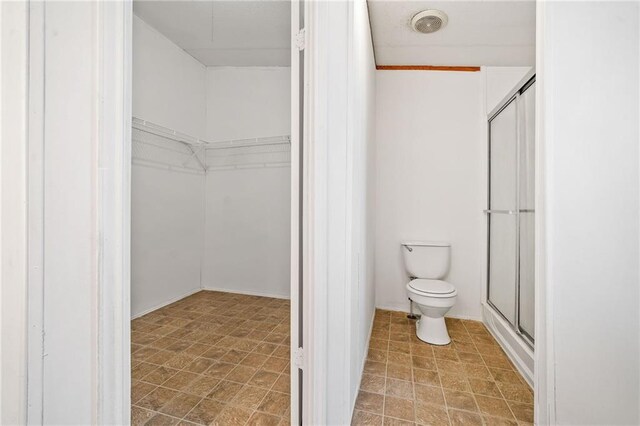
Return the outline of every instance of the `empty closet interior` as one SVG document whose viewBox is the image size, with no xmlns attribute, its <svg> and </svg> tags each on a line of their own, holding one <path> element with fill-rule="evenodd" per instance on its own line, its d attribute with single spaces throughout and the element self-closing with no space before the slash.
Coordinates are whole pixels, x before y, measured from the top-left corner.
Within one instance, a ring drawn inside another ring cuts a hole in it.
<svg viewBox="0 0 640 426">
<path fill-rule="evenodd" d="M 132 183 L 131 204 L 132 418 L 138 424 L 150 419 L 207 424 L 221 415 L 247 417 L 259 421 L 289 417 L 289 366 L 290 226 L 290 5 L 286 2 L 140 2 L 134 2 L 133 33 Z"/>
<path fill-rule="evenodd" d="M 221 33 L 238 44 L 234 33 L 242 28 L 231 29 L 223 16 L 213 22 L 213 40 L 205 21 L 212 19 L 212 9 L 219 8 L 229 16 L 235 8 L 216 2 L 175 3 L 135 2 L 133 68 L 132 191 L 132 312 L 135 317 L 202 289 L 207 289 L 279 297 L 289 297 L 290 165 L 290 75 L 288 45 L 278 64 L 271 58 L 261 61 L 259 48 L 228 48 L 215 40 L 217 23 Z M 195 48 L 189 49 L 191 39 L 200 36 L 214 46 L 208 49 L 193 41 Z M 282 9 L 283 21 L 283 40 L 288 43 L 288 13 Z"/>
</svg>

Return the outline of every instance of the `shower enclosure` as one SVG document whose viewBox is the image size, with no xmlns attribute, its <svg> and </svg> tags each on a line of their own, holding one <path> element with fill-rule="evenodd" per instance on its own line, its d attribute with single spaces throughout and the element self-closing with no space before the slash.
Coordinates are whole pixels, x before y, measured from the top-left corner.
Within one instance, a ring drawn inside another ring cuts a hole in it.
<svg viewBox="0 0 640 426">
<path fill-rule="evenodd" d="M 533 348 L 535 335 L 534 324 L 534 212 L 535 126 L 535 75 L 509 96 L 489 118 L 489 178 L 487 218 L 488 222 L 488 239 L 487 302 L 508 323 L 508 327 L 529 347 Z"/>
</svg>

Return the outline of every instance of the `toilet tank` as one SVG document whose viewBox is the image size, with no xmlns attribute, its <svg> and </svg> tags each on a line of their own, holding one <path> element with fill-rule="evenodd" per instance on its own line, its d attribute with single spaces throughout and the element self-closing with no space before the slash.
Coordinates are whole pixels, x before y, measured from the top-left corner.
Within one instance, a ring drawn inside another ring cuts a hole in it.
<svg viewBox="0 0 640 426">
<path fill-rule="evenodd" d="M 441 279 L 448 273 L 450 264 L 450 243 L 445 242 L 425 241 L 407 241 L 401 243 L 401 247 L 406 271 L 411 278 L 434 279 Z"/>
</svg>

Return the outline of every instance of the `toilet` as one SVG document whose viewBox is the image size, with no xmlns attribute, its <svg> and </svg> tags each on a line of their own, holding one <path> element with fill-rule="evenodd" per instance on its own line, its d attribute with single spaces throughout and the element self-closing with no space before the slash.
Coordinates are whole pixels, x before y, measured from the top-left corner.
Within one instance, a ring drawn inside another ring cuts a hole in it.
<svg viewBox="0 0 640 426">
<path fill-rule="evenodd" d="M 434 345 L 445 345 L 451 342 L 446 326 L 444 316 L 455 304 L 457 292 L 455 287 L 451 283 L 441 280 L 449 272 L 451 244 L 444 242 L 416 241 L 410 241 L 401 243 L 405 269 L 411 279 L 406 286 L 408 297 L 422 314 L 416 325 L 417 337 L 421 340 Z"/>
</svg>

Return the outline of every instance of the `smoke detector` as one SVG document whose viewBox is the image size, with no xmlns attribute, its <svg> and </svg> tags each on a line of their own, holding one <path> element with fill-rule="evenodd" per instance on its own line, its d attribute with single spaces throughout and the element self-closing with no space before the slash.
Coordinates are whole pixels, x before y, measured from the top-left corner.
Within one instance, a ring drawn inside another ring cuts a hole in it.
<svg viewBox="0 0 640 426">
<path fill-rule="evenodd" d="M 432 9 L 434 10 L 425 10 L 415 14 L 411 20 L 411 26 L 415 31 L 426 34 L 435 32 L 445 27 L 448 22 L 448 16 L 443 11 Z"/>
</svg>

